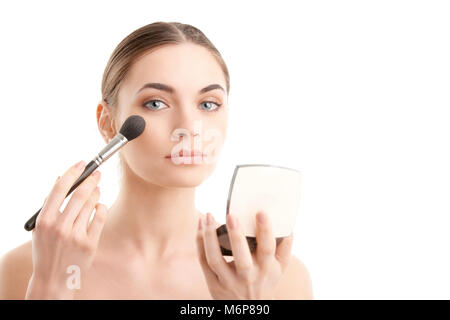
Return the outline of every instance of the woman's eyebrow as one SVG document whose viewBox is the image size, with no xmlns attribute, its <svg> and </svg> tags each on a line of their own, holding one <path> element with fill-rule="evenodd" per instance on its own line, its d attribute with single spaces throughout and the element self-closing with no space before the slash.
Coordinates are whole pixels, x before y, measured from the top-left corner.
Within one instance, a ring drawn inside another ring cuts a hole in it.
<svg viewBox="0 0 450 320">
<path fill-rule="evenodd" d="M 165 84 L 159 83 L 146 83 L 137 91 L 135 95 L 136 95 L 143 90 L 147 88 L 152 88 L 164 91 L 171 93 L 171 94 L 175 92 L 174 88 Z M 200 90 L 199 89 L 199 94 L 201 94 L 215 89 L 219 89 L 225 92 L 224 88 L 218 84 L 212 84 L 205 87 Z"/>
<path fill-rule="evenodd" d="M 225 92 L 224 88 L 218 84 L 212 84 L 205 87 L 200 90 L 199 89 L 199 94 L 201 94 L 215 89 L 219 89 L 223 91 L 224 92 Z"/>
</svg>

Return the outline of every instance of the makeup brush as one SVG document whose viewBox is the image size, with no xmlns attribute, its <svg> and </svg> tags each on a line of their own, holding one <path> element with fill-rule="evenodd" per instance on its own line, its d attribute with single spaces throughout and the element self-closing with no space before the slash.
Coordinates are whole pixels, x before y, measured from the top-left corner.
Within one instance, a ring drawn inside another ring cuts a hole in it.
<svg viewBox="0 0 450 320">
<path fill-rule="evenodd" d="M 120 130 L 100 152 L 96 155 L 94 159 L 87 164 L 83 172 L 73 185 L 67 194 L 66 198 L 93 172 L 104 162 L 127 143 L 136 138 L 145 130 L 145 120 L 140 116 L 136 115 L 132 115 L 125 120 Z M 34 229 L 37 217 L 42 209 L 42 206 L 24 225 L 25 230 L 30 231 Z"/>
</svg>

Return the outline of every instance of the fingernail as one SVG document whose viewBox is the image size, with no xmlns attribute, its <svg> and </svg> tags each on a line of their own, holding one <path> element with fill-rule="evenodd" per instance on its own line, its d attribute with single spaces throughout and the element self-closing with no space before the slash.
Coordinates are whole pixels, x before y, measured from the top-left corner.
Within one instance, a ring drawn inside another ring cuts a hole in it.
<svg viewBox="0 0 450 320">
<path fill-rule="evenodd" d="M 212 225 L 213 223 L 213 219 L 212 214 L 208 213 L 207 214 L 207 225 Z"/>
<path fill-rule="evenodd" d="M 85 166 L 85 162 L 83 161 L 81 161 L 76 164 L 76 168 L 79 169 L 83 168 Z"/>
<path fill-rule="evenodd" d="M 235 229 L 236 227 L 236 221 L 234 216 L 230 214 L 228 214 L 228 227 L 231 229 Z"/>
<path fill-rule="evenodd" d="M 266 218 L 265 213 L 261 212 L 259 212 L 257 216 L 257 218 L 258 222 L 262 224 L 266 222 Z"/>
<path fill-rule="evenodd" d="M 100 177 L 100 172 L 99 171 L 95 171 L 92 175 L 93 177 L 98 178 Z"/>
</svg>

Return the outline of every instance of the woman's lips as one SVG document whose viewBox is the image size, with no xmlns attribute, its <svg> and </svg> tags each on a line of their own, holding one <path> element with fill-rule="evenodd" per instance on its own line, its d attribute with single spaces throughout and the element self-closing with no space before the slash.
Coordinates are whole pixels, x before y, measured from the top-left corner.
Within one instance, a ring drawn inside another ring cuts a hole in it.
<svg viewBox="0 0 450 320">
<path fill-rule="evenodd" d="M 180 150 L 178 154 L 174 154 L 172 157 L 172 154 L 166 155 L 165 158 L 169 158 L 176 157 L 174 158 L 183 157 L 199 157 L 201 158 L 206 157 L 206 154 L 203 154 L 201 151 L 195 150 L 190 151 L 186 150 Z"/>
</svg>

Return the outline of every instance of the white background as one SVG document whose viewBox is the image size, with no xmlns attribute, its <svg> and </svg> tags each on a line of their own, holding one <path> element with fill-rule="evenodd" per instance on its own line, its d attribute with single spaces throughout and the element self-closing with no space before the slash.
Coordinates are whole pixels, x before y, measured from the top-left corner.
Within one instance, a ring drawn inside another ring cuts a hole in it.
<svg viewBox="0 0 450 320">
<path fill-rule="evenodd" d="M 291 167 L 302 171 L 302 194 L 293 253 L 305 263 L 311 274 L 315 299 L 345 299 L 450 298 L 450 168 L 450 7 L 447 1 L 214 1 L 80 1 L 69 3 L 58 1 L 15 1 L 0 3 L 0 84 L 2 155 L 0 159 L 0 255 L 32 238 L 23 228 L 25 221 L 40 208 L 56 177 L 78 160 L 89 161 L 104 145 L 96 126 L 95 109 L 101 98 L 100 87 L 103 70 L 114 47 L 127 35 L 141 26 L 157 21 L 189 23 L 201 29 L 219 49 L 228 65 L 231 77 L 229 131 L 222 157 L 214 173 L 198 188 L 197 201 L 199 210 L 210 211 L 224 224 L 227 192 L 235 164 L 264 163 Z M 118 190 L 117 156 L 101 166 L 102 175 L 100 202 L 111 205 Z"/>
</svg>

